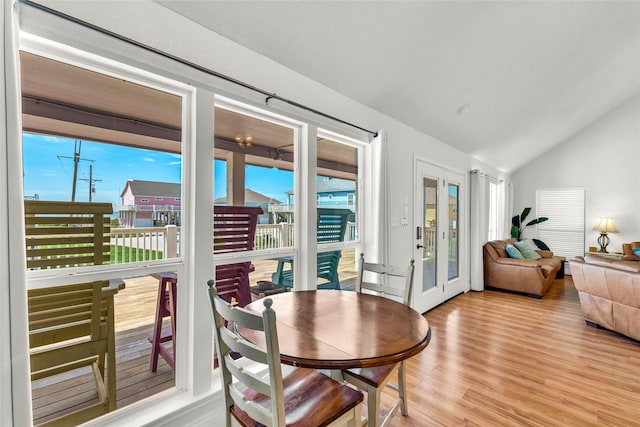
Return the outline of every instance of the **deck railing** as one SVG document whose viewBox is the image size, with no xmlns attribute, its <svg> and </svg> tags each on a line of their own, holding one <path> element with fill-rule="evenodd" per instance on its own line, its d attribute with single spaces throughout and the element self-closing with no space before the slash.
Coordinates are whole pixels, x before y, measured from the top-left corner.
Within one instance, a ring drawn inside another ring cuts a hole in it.
<svg viewBox="0 0 640 427">
<path fill-rule="evenodd" d="M 110 243 L 113 253 L 111 263 L 118 264 L 151 260 L 175 258 L 179 256 L 180 227 L 170 225 L 162 227 L 112 228 L 110 234 Z M 283 223 L 279 224 L 257 224 L 254 249 L 257 250 L 274 249 L 293 246 L 294 242 L 294 229 L 293 224 Z M 357 239 L 356 223 L 347 223 L 346 240 L 352 241 Z"/>
</svg>

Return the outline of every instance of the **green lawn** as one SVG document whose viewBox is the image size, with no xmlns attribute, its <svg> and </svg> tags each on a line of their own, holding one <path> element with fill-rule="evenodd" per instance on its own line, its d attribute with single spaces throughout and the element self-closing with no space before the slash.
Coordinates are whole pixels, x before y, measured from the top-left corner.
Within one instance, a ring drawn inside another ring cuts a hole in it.
<svg viewBox="0 0 640 427">
<path fill-rule="evenodd" d="M 163 259 L 163 252 L 154 250 L 117 247 L 112 246 L 110 247 L 111 257 L 111 264 L 117 264 L 141 261 L 144 260 L 156 260 Z"/>
</svg>

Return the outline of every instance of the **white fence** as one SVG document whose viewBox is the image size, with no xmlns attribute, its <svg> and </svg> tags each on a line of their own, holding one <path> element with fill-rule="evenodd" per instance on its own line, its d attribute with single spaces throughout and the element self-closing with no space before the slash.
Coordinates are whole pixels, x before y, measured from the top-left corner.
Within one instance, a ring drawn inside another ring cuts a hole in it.
<svg viewBox="0 0 640 427">
<path fill-rule="evenodd" d="M 159 259 L 176 258 L 178 255 L 178 250 L 179 228 L 173 225 L 163 227 L 131 228 L 123 228 L 111 229 L 111 235 L 110 244 L 113 249 L 112 264 L 119 264 L 129 262 L 135 262 Z"/>
<path fill-rule="evenodd" d="M 174 225 L 163 227 L 133 228 L 117 228 L 111 229 L 111 235 L 110 244 L 114 249 L 111 263 L 118 264 L 129 262 L 136 262 L 149 260 L 175 258 L 179 255 L 179 249 L 180 228 Z M 293 224 L 282 223 L 280 224 L 259 224 L 256 228 L 255 242 L 254 246 L 255 250 L 273 249 L 293 246 L 294 242 L 293 231 Z M 347 223 L 346 240 L 352 241 L 357 239 L 356 223 Z"/>
</svg>

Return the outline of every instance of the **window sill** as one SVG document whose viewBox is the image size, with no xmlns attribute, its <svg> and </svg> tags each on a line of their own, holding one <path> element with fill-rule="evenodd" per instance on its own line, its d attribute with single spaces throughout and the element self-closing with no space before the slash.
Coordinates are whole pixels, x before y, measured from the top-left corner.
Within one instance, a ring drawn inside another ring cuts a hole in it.
<svg viewBox="0 0 640 427">
<path fill-rule="evenodd" d="M 114 426 L 170 426 L 178 424 L 182 426 L 201 425 L 203 420 L 219 419 L 224 416 L 223 397 L 218 370 L 211 375 L 211 386 L 207 392 L 194 396 L 188 391 L 172 389 L 159 393 L 144 400 L 136 402 L 121 409 L 86 423 L 82 426 L 91 427 Z"/>
</svg>

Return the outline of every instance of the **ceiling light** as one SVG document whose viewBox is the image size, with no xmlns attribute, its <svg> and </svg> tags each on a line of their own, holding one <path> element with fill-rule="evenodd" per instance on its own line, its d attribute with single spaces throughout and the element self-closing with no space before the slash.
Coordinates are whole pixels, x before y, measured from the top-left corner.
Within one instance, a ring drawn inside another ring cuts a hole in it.
<svg viewBox="0 0 640 427">
<path fill-rule="evenodd" d="M 241 135 L 237 135 L 234 139 L 239 146 L 243 148 L 251 148 L 252 146 L 252 137 L 249 135 L 245 136 Z"/>
</svg>

